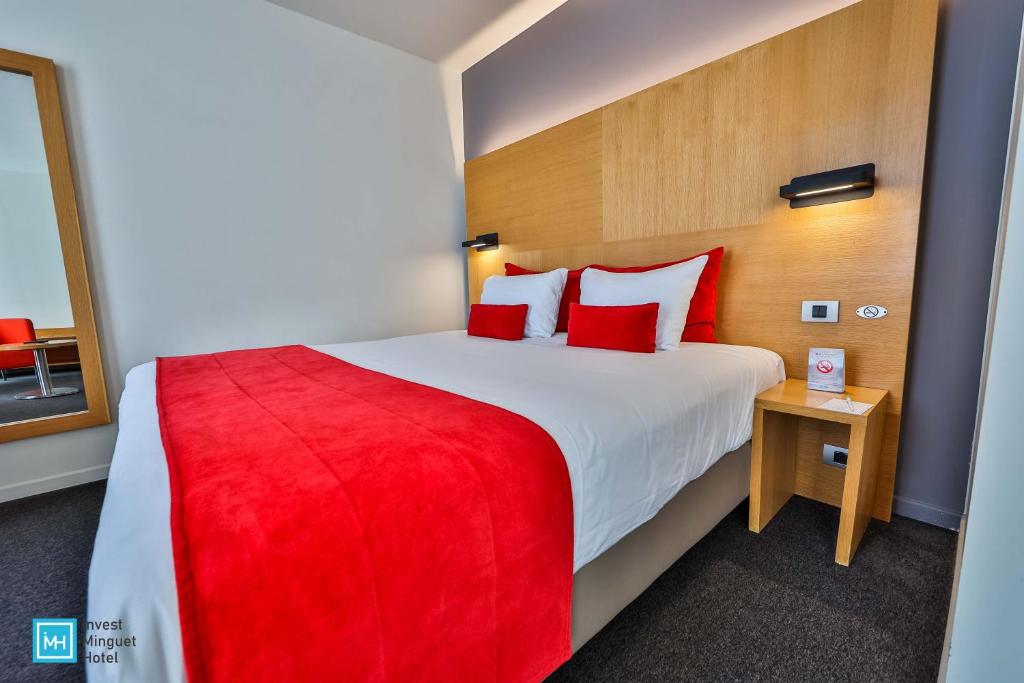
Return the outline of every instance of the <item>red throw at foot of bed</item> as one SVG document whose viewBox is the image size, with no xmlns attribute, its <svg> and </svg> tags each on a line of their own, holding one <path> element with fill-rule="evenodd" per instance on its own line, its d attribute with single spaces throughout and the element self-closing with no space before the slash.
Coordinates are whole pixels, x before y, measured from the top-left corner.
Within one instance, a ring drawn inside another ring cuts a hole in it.
<svg viewBox="0 0 1024 683">
<path fill-rule="evenodd" d="M 530 420 L 493 406 L 361 368 L 307 348 L 298 346 L 158 360 L 157 403 L 170 476 L 172 535 L 186 669 L 189 681 L 529 681 L 543 678 L 569 657 L 573 538 L 571 488 L 563 456 L 550 436 Z"/>
</svg>

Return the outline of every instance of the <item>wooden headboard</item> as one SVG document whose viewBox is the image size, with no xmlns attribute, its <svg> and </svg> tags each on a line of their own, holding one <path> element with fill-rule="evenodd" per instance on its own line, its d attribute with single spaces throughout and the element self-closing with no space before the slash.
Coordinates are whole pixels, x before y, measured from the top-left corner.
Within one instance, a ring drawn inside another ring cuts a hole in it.
<svg viewBox="0 0 1024 683">
<path fill-rule="evenodd" d="M 847 382 L 891 391 L 874 515 L 888 521 L 891 513 L 910 318 L 937 20 L 937 0 L 866 0 L 466 163 L 467 236 L 498 231 L 500 250 L 468 253 L 469 292 L 477 302 L 484 278 L 502 272 L 505 260 L 531 268 L 647 264 L 684 257 L 722 244 L 726 247 L 718 306 L 718 335 L 723 342 L 771 348 L 784 357 L 788 376 L 805 378 L 808 349 L 813 346 L 846 348 Z M 792 177 L 869 162 L 877 165 L 877 190 L 871 199 L 792 210 L 777 192 Z M 820 464 L 821 440 L 845 446 L 846 435 L 823 423 L 807 420 L 801 425 L 796 492 L 838 505 L 843 472 Z M 800 323 L 800 302 L 811 299 L 841 300 L 839 324 Z M 856 307 L 875 303 L 889 308 L 886 318 L 867 320 L 855 316 Z"/>
</svg>

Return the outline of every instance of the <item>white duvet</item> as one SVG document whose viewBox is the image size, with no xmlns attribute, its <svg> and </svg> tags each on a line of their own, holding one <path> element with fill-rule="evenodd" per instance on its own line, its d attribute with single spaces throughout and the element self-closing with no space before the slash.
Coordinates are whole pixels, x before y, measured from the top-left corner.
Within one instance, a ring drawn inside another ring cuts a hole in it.
<svg viewBox="0 0 1024 683">
<path fill-rule="evenodd" d="M 545 429 L 557 443 L 566 459 L 573 492 L 575 541 L 574 572 L 652 516 L 685 485 L 702 474 L 724 454 L 742 445 L 751 436 L 753 396 L 784 379 L 783 361 L 777 354 L 763 349 L 716 344 L 682 343 L 678 351 L 638 354 L 565 346 L 565 336 L 509 342 L 469 337 L 462 330 L 367 342 L 312 347 L 360 366 L 496 405 L 524 416 Z M 86 663 L 90 681 L 184 681 L 184 676 L 169 523 L 168 477 L 155 404 L 155 363 L 147 363 L 129 371 L 119 410 L 120 425 L 89 576 L 88 620 L 97 621 L 123 620 L 123 636 L 136 636 L 136 647 L 119 649 L 118 664 Z"/>
</svg>

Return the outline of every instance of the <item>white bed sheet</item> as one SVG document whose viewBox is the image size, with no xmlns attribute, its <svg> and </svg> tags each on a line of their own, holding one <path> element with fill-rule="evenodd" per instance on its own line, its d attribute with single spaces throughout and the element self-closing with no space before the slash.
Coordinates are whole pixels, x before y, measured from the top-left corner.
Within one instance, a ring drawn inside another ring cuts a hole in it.
<svg viewBox="0 0 1024 683">
<path fill-rule="evenodd" d="M 782 358 L 769 350 L 728 345 L 683 343 L 678 351 L 638 354 L 567 347 L 564 335 L 514 343 L 469 337 L 462 330 L 365 342 L 312 347 L 368 369 L 453 392 L 516 412 L 544 428 L 559 445 L 568 466 L 574 501 L 574 572 L 581 568 L 636 527 L 649 519 L 688 482 L 698 477 L 722 456 L 751 438 L 753 396 L 785 378 Z M 120 427 L 90 570 L 88 613 L 89 620 L 124 620 L 125 634 L 137 636 L 137 647 L 121 651 L 119 664 L 86 664 L 92 681 L 184 681 L 169 522 L 169 487 L 155 404 L 155 363 L 147 363 L 129 371 L 119 410 Z"/>
</svg>

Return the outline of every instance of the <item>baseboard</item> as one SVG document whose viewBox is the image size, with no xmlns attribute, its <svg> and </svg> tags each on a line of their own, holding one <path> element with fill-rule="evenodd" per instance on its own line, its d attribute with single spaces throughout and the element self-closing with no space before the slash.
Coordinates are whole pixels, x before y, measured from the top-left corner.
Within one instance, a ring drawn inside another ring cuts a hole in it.
<svg viewBox="0 0 1024 683">
<path fill-rule="evenodd" d="M 0 503 L 45 493 L 82 484 L 98 481 L 107 478 L 109 465 L 100 465 L 74 471 L 7 485 L 0 487 Z"/>
<path fill-rule="evenodd" d="M 895 496 L 893 502 L 893 512 L 898 515 L 940 527 L 956 531 L 960 529 L 962 513 L 941 508 L 917 500 Z"/>
</svg>

